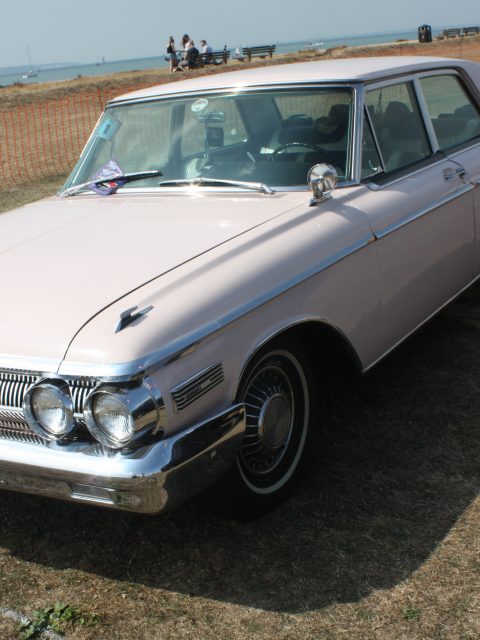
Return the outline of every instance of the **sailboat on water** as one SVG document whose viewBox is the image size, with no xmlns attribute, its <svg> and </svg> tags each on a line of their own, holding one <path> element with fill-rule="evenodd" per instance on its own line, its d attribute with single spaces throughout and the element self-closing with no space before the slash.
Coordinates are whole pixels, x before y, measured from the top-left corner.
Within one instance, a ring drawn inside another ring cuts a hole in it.
<svg viewBox="0 0 480 640">
<path fill-rule="evenodd" d="M 324 42 L 320 40 L 320 36 L 317 28 L 316 30 L 316 39 L 314 38 L 310 41 L 306 43 L 305 47 L 307 48 L 305 49 L 318 49 L 318 48 L 323 46 Z"/>
<path fill-rule="evenodd" d="M 30 78 L 37 77 L 38 74 L 36 70 L 34 70 L 31 57 L 30 51 L 28 45 L 26 45 L 29 64 L 29 71 L 21 76 L 25 79 Z"/>
</svg>

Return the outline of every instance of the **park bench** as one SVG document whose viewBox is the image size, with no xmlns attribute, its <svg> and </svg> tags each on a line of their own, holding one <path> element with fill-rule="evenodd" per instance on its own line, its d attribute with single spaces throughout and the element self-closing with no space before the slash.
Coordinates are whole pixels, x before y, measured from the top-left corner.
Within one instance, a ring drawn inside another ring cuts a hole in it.
<svg viewBox="0 0 480 640">
<path fill-rule="evenodd" d="M 231 54 L 230 50 L 225 49 L 218 51 L 214 51 L 210 53 L 201 53 L 200 56 L 201 61 L 204 65 L 207 64 L 226 64 Z"/>
<path fill-rule="evenodd" d="M 480 27 L 476 26 L 472 26 L 474 27 L 464 27 L 462 32 L 464 36 L 471 36 L 478 35 L 480 31 Z"/>
<path fill-rule="evenodd" d="M 444 29 L 442 33 L 442 35 L 446 37 L 446 38 L 459 37 L 461 34 L 461 29 L 459 28 L 453 28 L 449 29 Z"/>
<path fill-rule="evenodd" d="M 271 59 L 276 48 L 276 45 L 265 45 L 249 47 L 242 47 L 242 56 L 250 62 L 252 57 L 257 57 L 264 58 L 268 55 Z"/>
</svg>

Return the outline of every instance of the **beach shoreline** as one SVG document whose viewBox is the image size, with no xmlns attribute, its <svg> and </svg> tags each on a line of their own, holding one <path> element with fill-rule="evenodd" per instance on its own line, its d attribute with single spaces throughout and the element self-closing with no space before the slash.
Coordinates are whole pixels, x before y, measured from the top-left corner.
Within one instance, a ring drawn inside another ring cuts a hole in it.
<svg viewBox="0 0 480 640">
<path fill-rule="evenodd" d="M 207 66 L 191 72 L 191 76 L 205 75 L 275 64 L 285 64 L 304 61 L 319 60 L 327 58 L 363 57 L 378 55 L 419 55 L 449 57 L 460 57 L 480 62 L 480 35 L 442 40 L 434 40 L 430 43 L 420 43 L 414 40 L 403 40 L 386 43 L 349 46 L 337 46 L 330 49 L 308 49 L 296 52 L 276 54 L 271 58 L 257 59 L 250 63 L 231 60 L 225 65 Z M 72 94 L 98 90 L 111 90 L 121 94 L 133 86 L 152 86 L 180 80 L 186 76 L 171 75 L 168 69 L 159 67 L 155 69 L 120 72 L 103 76 L 84 76 L 71 80 L 38 83 L 10 85 L 0 88 L 1 105 L 0 111 L 6 111 L 15 106 L 48 100 L 64 98 Z"/>
</svg>

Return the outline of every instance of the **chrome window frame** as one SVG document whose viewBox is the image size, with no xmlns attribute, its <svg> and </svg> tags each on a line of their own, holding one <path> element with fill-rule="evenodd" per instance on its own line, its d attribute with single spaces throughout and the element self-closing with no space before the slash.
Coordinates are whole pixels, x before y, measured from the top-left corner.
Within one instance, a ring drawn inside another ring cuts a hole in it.
<svg viewBox="0 0 480 640">
<path fill-rule="evenodd" d="M 444 162 L 446 158 L 452 158 L 463 151 L 464 147 L 471 148 L 480 145 L 480 140 L 467 141 L 461 144 L 462 149 L 457 151 L 457 146 L 447 151 L 441 151 L 434 129 L 421 84 L 420 80 L 425 77 L 450 75 L 458 77 L 465 87 L 469 96 L 474 102 L 480 112 L 480 92 L 466 73 L 462 73 L 460 69 L 453 66 L 447 66 L 440 68 L 419 70 L 415 72 L 397 76 L 383 80 L 377 80 L 367 83 L 363 87 L 363 107 L 366 112 L 374 136 L 377 152 L 383 161 L 376 134 L 365 104 L 365 94 L 369 91 L 401 83 L 411 82 L 423 121 L 429 143 L 432 151 L 431 155 L 411 165 L 412 170 L 404 173 L 400 176 L 396 175 L 399 170 L 391 172 L 392 178 L 379 185 L 372 180 L 378 173 L 360 181 L 373 190 L 381 190 L 402 180 L 409 176 L 415 175 L 436 164 Z M 430 159 L 426 166 L 417 166 L 421 163 L 424 163 Z M 388 171 L 384 177 L 388 178 Z"/>
<path fill-rule="evenodd" d="M 429 155 L 416 162 L 424 162 L 435 155 L 434 147 L 438 152 L 438 142 L 432 140 L 433 126 L 427 127 L 426 117 L 430 118 L 428 111 L 425 111 L 426 106 L 424 98 L 422 93 L 422 100 L 419 99 L 419 88 L 421 92 L 420 84 L 415 82 L 419 75 L 417 72 L 412 74 L 404 75 L 399 77 L 391 78 L 385 81 L 376 81 L 364 87 L 364 108 L 367 112 L 370 125 L 372 129 L 377 147 L 377 152 L 382 160 L 383 166 L 385 167 L 383 155 L 378 144 L 378 139 L 367 107 L 365 98 L 367 93 L 387 87 L 404 84 L 410 84 L 412 88 L 414 97 L 418 107 L 418 112 L 420 116 L 431 152 Z M 399 168 L 389 173 L 394 174 L 403 168 Z"/>
<path fill-rule="evenodd" d="M 358 110 L 362 101 L 359 91 L 362 87 L 362 81 L 339 81 L 325 82 L 312 82 L 261 84 L 253 86 L 199 90 L 136 98 L 115 99 L 107 103 L 104 111 L 97 122 L 83 149 L 82 154 L 90 143 L 93 134 L 101 119 L 109 109 L 153 102 L 166 101 L 182 98 L 201 98 L 207 95 L 214 95 L 218 96 L 248 93 L 266 93 L 282 91 L 301 91 L 311 89 L 337 89 L 350 90 L 352 97 L 351 126 L 352 130 L 351 141 L 347 148 L 346 174 L 344 180 L 338 182 L 337 188 L 351 186 L 359 183 L 356 169 L 358 153 L 356 151 L 359 139 L 361 141 L 361 128 L 358 124 Z M 121 193 L 168 193 L 179 192 L 183 193 L 192 187 L 174 187 L 130 187 Z M 304 185 L 271 186 L 276 192 L 309 191 L 309 185 Z M 237 193 L 242 190 L 237 189 L 220 187 L 209 187 L 209 192 L 233 192 Z M 62 188 L 73 185 L 75 178 L 69 176 Z M 75 197 L 89 195 L 93 192 L 87 191 L 75 194 Z M 82 168 L 83 162 L 76 171 L 76 176 Z"/>
<path fill-rule="evenodd" d="M 418 91 L 421 93 L 426 112 L 426 117 L 432 122 L 431 118 L 421 84 L 420 79 L 435 76 L 454 76 L 459 78 L 462 87 L 465 89 L 467 96 L 475 106 L 480 115 L 480 95 L 478 90 L 473 84 L 468 76 L 466 76 L 455 69 L 447 68 L 428 72 L 422 72 L 417 74 Z M 432 133 L 438 148 L 437 150 L 449 157 L 458 152 L 457 149 L 471 146 L 473 147 L 480 144 L 480 139 L 476 138 L 464 141 L 446 149 L 441 150 L 432 124 Z"/>
</svg>

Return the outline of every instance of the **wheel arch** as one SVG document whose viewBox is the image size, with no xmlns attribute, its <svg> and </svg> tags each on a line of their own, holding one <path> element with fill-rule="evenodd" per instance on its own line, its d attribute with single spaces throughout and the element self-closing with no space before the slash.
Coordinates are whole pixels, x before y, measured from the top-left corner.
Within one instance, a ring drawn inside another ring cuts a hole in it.
<svg viewBox="0 0 480 640">
<path fill-rule="evenodd" d="M 360 358 L 350 341 L 342 331 L 323 320 L 309 319 L 297 321 L 279 330 L 260 341 L 248 355 L 243 365 L 235 387 L 234 397 L 237 397 L 239 388 L 246 372 L 254 360 L 273 343 L 281 341 L 293 341 L 302 346 L 308 358 L 316 379 L 319 380 L 324 376 L 326 369 L 341 374 L 346 373 L 352 375 L 357 375 L 361 373 L 363 368 Z"/>
</svg>

